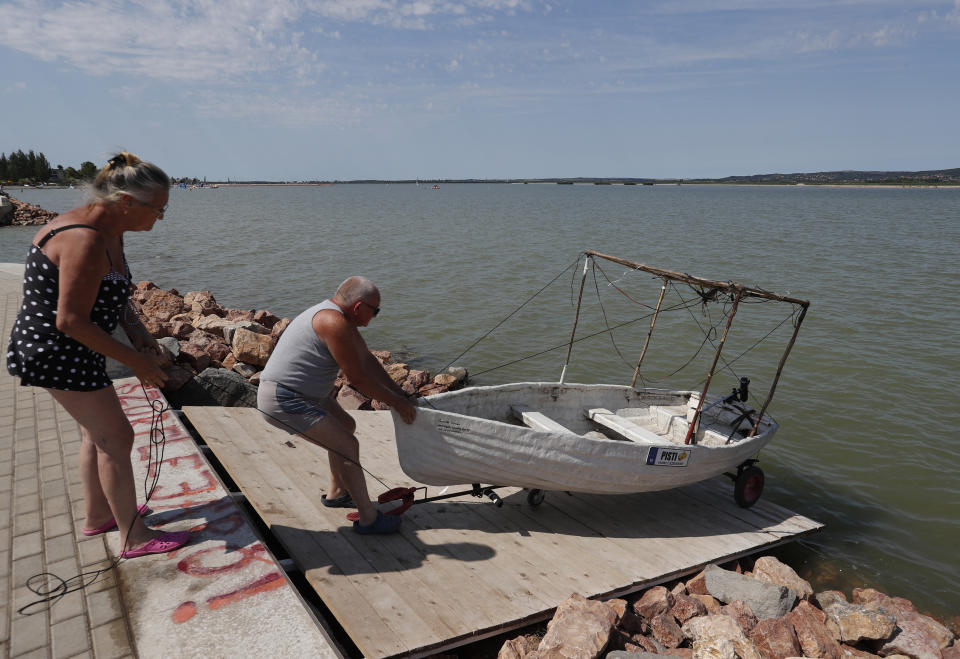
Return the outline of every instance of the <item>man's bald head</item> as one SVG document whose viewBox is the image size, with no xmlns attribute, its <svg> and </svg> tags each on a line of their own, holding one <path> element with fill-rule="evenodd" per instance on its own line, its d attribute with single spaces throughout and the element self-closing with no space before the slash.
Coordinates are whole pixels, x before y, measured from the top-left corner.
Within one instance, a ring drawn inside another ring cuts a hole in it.
<svg viewBox="0 0 960 659">
<path fill-rule="evenodd" d="M 359 276 L 351 276 L 343 282 L 338 288 L 334 296 L 334 301 L 348 307 L 359 301 L 369 302 L 372 299 L 379 298 L 379 290 L 370 280 L 365 277 Z"/>
</svg>

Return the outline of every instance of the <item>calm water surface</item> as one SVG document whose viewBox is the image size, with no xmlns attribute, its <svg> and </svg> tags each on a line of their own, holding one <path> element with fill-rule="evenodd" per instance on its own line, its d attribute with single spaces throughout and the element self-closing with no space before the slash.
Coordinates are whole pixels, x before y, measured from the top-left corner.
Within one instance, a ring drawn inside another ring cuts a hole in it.
<svg viewBox="0 0 960 659">
<path fill-rule="evenodd" d="M 409 185 L 342 185 L 321 187 L 245 187 L 172 191 L 168 216 L 149 233 L 127 237 L 127 254 L 136 278 L 181 291 L 209 290 L 228 307 L 266 309 L 288 317 L 329 295 L 348 274 L 365 274 L 381 285 L 383 314 L 364 332 L 371 347 L 389 349 L 415 366 L 437 371 L 454 361 L 469 368 L 478 383 L 558 379 L 566 352 L 565 347 L 501 368 L 508 362 L 564 344 L 569 338 L 577 287 L 572 266 L 584 249 L 594 249 L 651 265 L 721 280 L 730 279 L 812 301 L 770 411 L 782 427 L 761 458 L 767 477 L 765 497 L 827 524 L 823 532 L 778 551 L 819 589 L 870 586 L 914 600 L 920 608 L 942 616 L 960 615 L 960 462 L 958 389 L 960 364 L 960 189 L 837 189 L 809 187 L 446 185 L 437 190 Z M 657 282 L 602 262 L 603 273 L 588 277 L 578 338 L 630 320 L 634 322 L 607 334 L 576 343 L 567 381 L 629 383 L 648 328 L 647 310 L 619 294 L 620 287 L 644 304 L 656 304 Z M 644 363 L 648 381 L 663 379 L 692 357 L 721 316 L 695 308 L 662 315 Z M 716 376 L 711 391 L 725 393 L 743 374 L 752 378 L 755 402 L 766 391 L 791 328 L 788 320 L 765 341 Z M 790 315 L 781 305 L 753 305 L 738 312 L 724 354 L 729 362 Z M 79 190 L 12 190 L 13 196 L 59 212 L 79 204 Z M 0 262 L 22 262 L 34 228 L 0 229 Z M 704 380 L 708 347 L 664 385 L 693 388 Z M 464 356 L 460 353 L 558 275 L 552 285 Z M 665 306 L 694 298 L 691 291 L 677 289 L 666 298 Z"/>
</svg>

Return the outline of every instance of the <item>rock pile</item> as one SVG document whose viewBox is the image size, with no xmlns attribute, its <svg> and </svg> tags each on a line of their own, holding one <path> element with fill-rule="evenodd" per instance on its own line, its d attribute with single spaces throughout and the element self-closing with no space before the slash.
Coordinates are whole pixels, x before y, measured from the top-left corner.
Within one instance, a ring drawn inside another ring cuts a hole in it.
<svg viewBox="0 0 960 659">
<path fill-rule="evenodd" d="M 867 588 L 855 588 L 850 601 L 839 591 L 816 592 L 788 566 L 769 556 L 756 559 L 751 572 L 742 573 L 739 563 L 732 571 L 712 565 L 688 581 L 650 588 L 633 601 L 614 599 L 603 602 L 588 600 L 577 594 L 560 604 L 542 639 L 525 635 L 505 642 L 497 659 L 577 659 L 643 657 L 654 655 L 681 657 L 689 659 L 783 659 L 787 657 L 861 658 L 882 657 L 908 657 L 912 659 L 960 659 L 960 647 L 953 632 L 932 618 L 917 612 L 912 602 Z"/>
<path fill-rule="evenodd" d="M 280 318 L 268 311 L 229 309 L 217 303 L 213 295 L 208 291 L 189 292 L 181 296 L 176 289 L 164 290 L 145 280 L 137 284 L 131 298 L 140 311 L 142 322 L 168 353 L 173 363 L 166 371 L 168 379 L 162 391 L 173 406 L 194 405 L 255 406 L 260 374 L 282 333 L 291 322 L 291 318 Z M 389 351 L 373 351 L 391 378 L 410 396 L 427 396 L 461 387 L 467 379 L 466 369 L 456 367 L 432 377 L 428 371 L 409 368 L 407 364 L 393 362 Z M 335 384 L 337 399 L 345 409 L 388 409 L 381 402 L 372 400 L 354 388 L 341 372 Z"/>
<path fill-rule="evenodd" d="M 12 205 L 12 212 L 4 213 L 0 212 L 0 226 L 6 226 L 13 225 L 17 226 L 34 225 L 42 225 L 57 217 L 57 213 L 45 210 L 39 206 L 22 202 L 12 197 L 6 197 Z"/>
</svg>

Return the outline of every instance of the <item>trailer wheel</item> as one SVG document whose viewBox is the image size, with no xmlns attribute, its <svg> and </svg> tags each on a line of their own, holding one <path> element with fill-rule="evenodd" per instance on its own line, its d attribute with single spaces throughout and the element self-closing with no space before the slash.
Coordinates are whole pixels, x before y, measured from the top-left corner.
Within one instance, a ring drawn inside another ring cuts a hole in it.
<svg viewBox="0 0 960 659">
<path fill-rule="evenodd" d="M 758 467 L 751 465 L 739 470 L 735 481 L 734 496 L 736 503 L 743 508 L 748 508 L 755 504 L 762 494 L 765 479 L 763 471 Z"/>
<path fill-rule="evenodd" d="M 545 492 L 540 489 L 532 489 L 528 492 L 527 499 L 528 504 L 535 507 L 540 505 L 544 501 L 545 497 Z"/>
</svg>

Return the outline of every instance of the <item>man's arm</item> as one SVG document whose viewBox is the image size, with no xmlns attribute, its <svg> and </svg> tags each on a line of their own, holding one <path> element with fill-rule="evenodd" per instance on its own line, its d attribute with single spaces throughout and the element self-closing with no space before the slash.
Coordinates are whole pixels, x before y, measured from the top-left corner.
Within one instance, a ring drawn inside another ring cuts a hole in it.
<svg viewBox="0 0 960 659">
<path fill-rule="evenodd" d="M 313 327 L 319 338 L 326 344 L 332 355 L 352 385 L 363 394 L 388 404 L 397 412 L 406 423 L 412 423 L 416 415 L 415 409 L 402 390 L 387 374 L 377 359 L 370 352 L 356 328 L 344 319 L 342 315 L 333 311 L 320 310 L 313 318 Z"/>
</svg>

